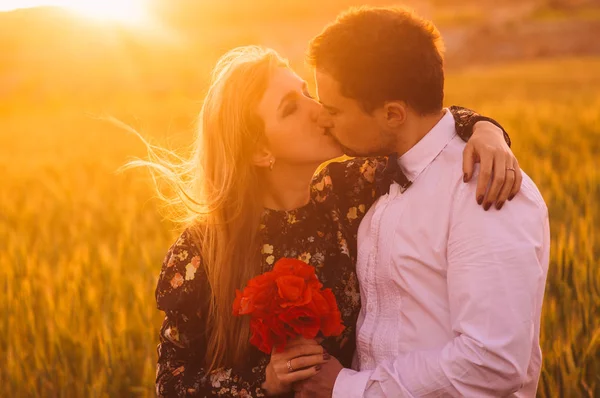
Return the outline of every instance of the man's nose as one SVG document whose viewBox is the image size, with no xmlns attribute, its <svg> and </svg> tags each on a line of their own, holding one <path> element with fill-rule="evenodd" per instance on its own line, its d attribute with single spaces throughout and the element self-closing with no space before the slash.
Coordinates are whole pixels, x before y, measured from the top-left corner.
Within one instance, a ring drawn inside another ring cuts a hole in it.
<svg viewBox="0 0 600 398">
<path fill-rule="evenodd" d="M 333 119 L 329 113 L 329 112 L 325 110 L 325 108 L 321 106 L 317 116 L 317 121 L 321 127 L 326 128 L 331 128 L 334 126 Z"/>
</svg>

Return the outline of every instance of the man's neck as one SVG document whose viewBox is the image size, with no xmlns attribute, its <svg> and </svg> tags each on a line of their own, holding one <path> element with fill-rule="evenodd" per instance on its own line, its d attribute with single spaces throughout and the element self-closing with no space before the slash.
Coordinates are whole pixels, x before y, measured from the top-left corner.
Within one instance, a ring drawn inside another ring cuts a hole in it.
<svg viewBox="0 0 600 398">
<path fill-rule="evenodd" d="M 266 188 L 263 195 L 263 203 L 264 207 L 275 210 L 292 210 L 306 205 L 310 199 L 310 183 L 316 170 L 319 165 L 293 165 L 280 163 L 280 164 L 275 163 L 273 170 L 265 170 L 263 176 Z"/>
<path fill-rule="evenodd" d="M 401 156 L 417 144 L 443 117 L 446 111 L 443 109 L 433 114 L 429 114 L 424 116 L 420 115 L 414 115 L 414 117 L 408 119 L 403 127 L 403 131 L 399 134 L 398 134 L 395 151 Z"/>
</svg>

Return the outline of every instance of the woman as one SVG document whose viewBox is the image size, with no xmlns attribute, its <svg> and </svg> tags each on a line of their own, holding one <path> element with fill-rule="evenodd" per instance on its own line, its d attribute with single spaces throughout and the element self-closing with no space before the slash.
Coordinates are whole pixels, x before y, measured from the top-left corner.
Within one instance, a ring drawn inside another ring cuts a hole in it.
<svg viewBox="0 0 600 398">
<path fill-rule="evenodd" d="M 193 155 L 187 162 L 173 164 L 163 160 L 149 147 L 151 162 L 141 162 L 169 181 L 176 194 L 169 202 L 182 210 L 178 219 L 187 227 L 165 257 L 156 292 L 158 308 L 167 313 L 161 331 L 156 387 L 158 396 L 262 396 L 289 393 L 293 383 L 311 377 L 331 354 L 349 368 L 355 345 L 354 327 L 360 307 L 360 295 L 354 268 L 356 253 L 356 231 L 362 217 L 376 198 L 374 177 L 385 158 L 357 159 L 329 165 L 311 182 L 316 169 L 323 162 L 342 155 L 339 145 L 328 133 L 329 117 L 308 93 L 306 85 L 274 51 L 251 46 L 230 51 L 216 65 L 201 113 L 201 128 Z M 334 291 L 346 328 L 341 336 L 328 338 L 319 345 L 287 348 L 285 352 L 267 356 L 249 345 L 250 331 L 248 320 L 232 316 L 232 304 L 236 288 L 242 288 L 249 279 L 270 269 L 281 256 L 298 258 L 315 267 L 319 280 Z M 473 112 L 453 108 L 458 133 L 467 141 L 472 129 Z M 502 132 L 482 132 L 486 147 L 503 147 Z"/>
</svg>

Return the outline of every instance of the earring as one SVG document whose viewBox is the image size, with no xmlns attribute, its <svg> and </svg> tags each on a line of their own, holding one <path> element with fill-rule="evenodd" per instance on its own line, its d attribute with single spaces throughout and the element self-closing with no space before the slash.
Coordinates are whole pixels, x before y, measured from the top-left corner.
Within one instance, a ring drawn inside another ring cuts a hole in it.
<svg viewBox="0 0 600 398">
<path fill-rule="evenodd" d="M 274 159 L 270 159 L 269 164 L 269 168 L 272 172 L 273 169 L 275 160 Z"/>
</svg>

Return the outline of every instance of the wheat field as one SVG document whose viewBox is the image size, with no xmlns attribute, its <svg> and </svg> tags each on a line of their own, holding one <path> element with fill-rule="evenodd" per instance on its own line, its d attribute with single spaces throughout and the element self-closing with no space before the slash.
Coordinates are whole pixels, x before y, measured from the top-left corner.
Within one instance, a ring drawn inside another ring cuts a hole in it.
<svg viewBox="0 0 600 398">
<path fill-rule="evenodd" d="M 134 156 L 143 156 L 143 145 L 132 135 L 96 117 L 114 114 L 159 144 L 182 150 L 191 142 L 200 97 L 185 99 L 174 94 L 159 101 L 140 98 L 127 98 L 104 113 L 88 114 L 75 107 L 12 110 L 0 112 L 0 397 L 107 397 L 152 396 L 160 314 L 156 309 L 153 294 L 162 259 L 177 233 L 176 227 L 165 220 L 159 203 L 154 199 L 147 175 L 140 171 L 117 173 L 117 169 Z M 512 135 L 514 149 L 524 170 L 536 181 L 550 208 L 552 236 L 551 260 L 542 324 L 544 364 L 539 387 L 539 397 L 600 397 L 600 238 L 596 228 L 600 222 L 600 161 L 600 58 L 551 60 L 467 70 L 448 76 L 446 103 L 470 107 L 499 120 Z"/>
</svg>

